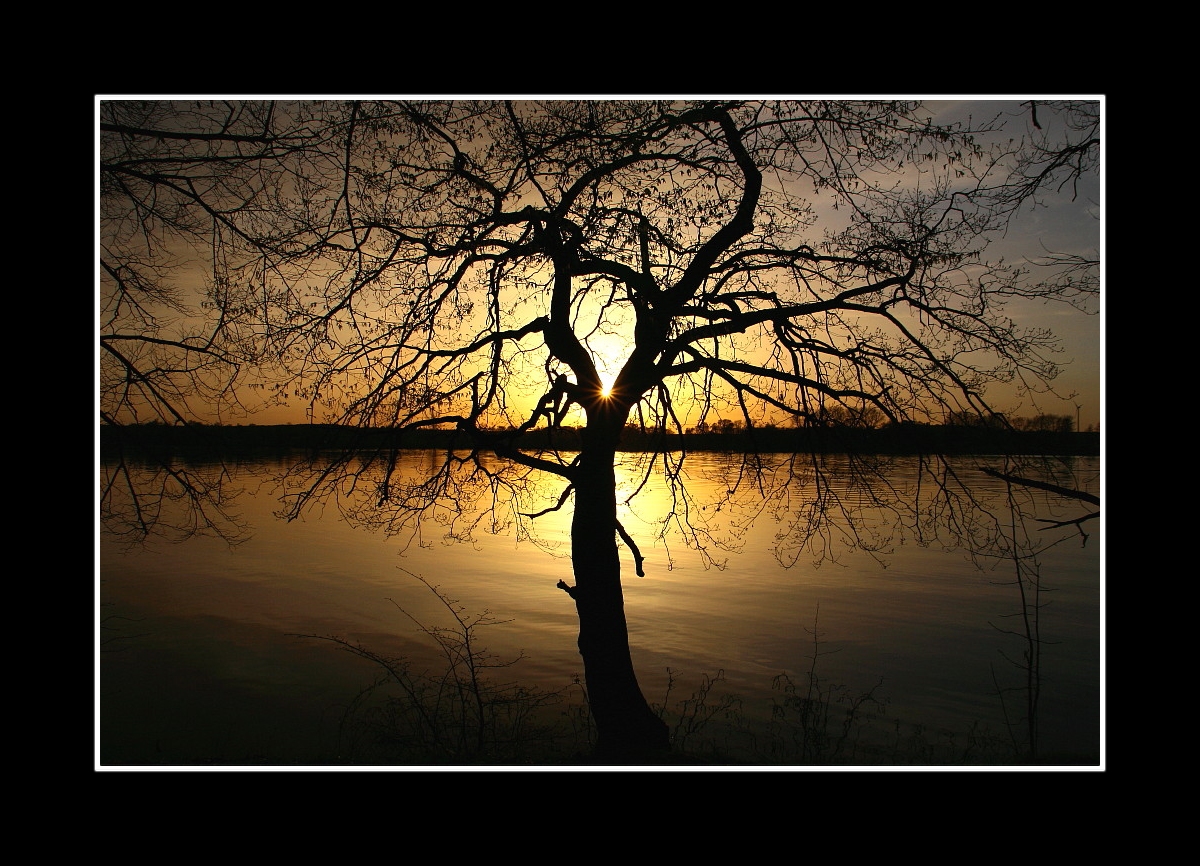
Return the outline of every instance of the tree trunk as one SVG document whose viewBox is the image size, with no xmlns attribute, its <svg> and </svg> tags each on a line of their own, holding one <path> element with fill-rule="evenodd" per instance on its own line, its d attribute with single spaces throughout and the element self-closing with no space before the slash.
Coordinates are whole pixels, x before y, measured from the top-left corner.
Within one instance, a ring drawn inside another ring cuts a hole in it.
<svg viewBox="0 0 1200 866">
<path fill-rule="evenodd" d="M 598 733 L 596 755 L 606 760 L 644 761 L 669 751 L 668 725 L 651 710 L 638 684 L 631 659 L 621 583 L 621 567 L 616 533 L 615 448 L 585 446 L 578 469 L 572 525 L 572 559 L 576 585 L 570 591 L 576 603 L 580 624 L 578 646 L 584 663 L 590 710 Z"/>
</svg>

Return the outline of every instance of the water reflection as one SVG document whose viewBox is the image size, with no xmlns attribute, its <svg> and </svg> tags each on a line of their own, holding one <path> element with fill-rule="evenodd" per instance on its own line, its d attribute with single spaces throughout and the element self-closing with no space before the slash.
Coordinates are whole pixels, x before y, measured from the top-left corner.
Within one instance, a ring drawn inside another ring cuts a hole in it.
<svg viewBox="0 0 1200 866">
<path fill-rule="evenodd" d="M 330 633 L 398 654 L 420 654 L 412 628 L 386 599 L 436 622 L 438 606 L 403 570 L 422 575 L 467 605 L 513 622 L 486 635 L 489 648 L 500 656 L 527 655 L 513 675 L 558 689 L 580 670 L 573 606 L 554 583 L 569 573 L 569 507 L 550 511 L 562 490 L 526 474 L 503 477 L 498 467 L 463 462 L 429 485 L 429 470 L 443 464 L 437 453 L 409 453 L 402 467 L 402 494 L 432 507 L 421 523 L 373 508 L 368 472 L 355 487 L 334 491 L 350 522 L 332 505 L 289 523 L 275 518 L 280 505 L 274 483 L 293 465 L 274 460 L 240 466 L 230 481 L 244 490 L 235 505 L 254 537 L 233 548 L 217 537 L 126 550 L 114 539 L 100 539 L 102 601 L 137 623 L 138 639 L 103 661 L 104 738 L 115 750 L 188 763 L 210 752 L 332 749 L 331 716 L 373 672 L 352 660 L 285 636 L 291 633 Z M 1001 654 L 1021 653 L 1021 642 L 999 631 L 1022 606 L 1006 559 L 985 555 L 1003 527 L 1010 489 L 966 462 L 951 466 L 901 459 L 775 457 L 749 467 L 728 455 L 692 454 L 682 461 L 623 454 L 620 469 L 621 520 L 646 557 L 646 578 L 634 578 L 627 550 L 626 600 L 635 663 L 648 699 L 658 702 L 670 686 L 669 670 L 690 689 L 705 674 L 726 673 L 722 687 L 740 695 L 748 712 L 769 716 L 774 676 L 801 676 L 812 665 L 814 616 L 828 653 L 819 659 L 824 680 L 868 690 L 882 676 L 890 717 L 963 732 L 980 720 L 999 732 L 1005 724 L 995 687 L 1018 676 Z M 1100 545 L 1066 529 L 1039 540 L 1041 577 L 1054 594 L 1042 620 L 1042 663 L 1055 682 L 1042 696 L 1041 733 L 1046 749 L 1098 751 L 1100 710 Z M 1099 460 L 1075 458 L 1048 469 L 1097 485 Z M 1068 504 L 1018 491 L 1033 518 L 1061 514 Z"/>
</svg>

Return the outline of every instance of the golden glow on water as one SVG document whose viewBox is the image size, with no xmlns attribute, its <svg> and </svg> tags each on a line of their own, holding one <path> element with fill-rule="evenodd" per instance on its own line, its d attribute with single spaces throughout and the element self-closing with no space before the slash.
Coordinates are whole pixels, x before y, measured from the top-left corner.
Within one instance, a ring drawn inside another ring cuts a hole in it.
<svg viewBox="0 0 1200 866">
<path fill-rule="evenodd" d="M 813 666 L 814 630 L 821 636 L 821 678 L 864 690 L 884 676 L 890 719 L 914 719 L 964 731 L 976 719 L 1002 730 L 992 676 L 996 653 L 1015 649 L 992 623 L 1003 623 L 1020 605 L 1004 569 L 979 573 L 963 550 L 951 551 L 896 526 L 896 517 L 844 480 L 843 458 L 821 459 L 826 476 L 818 480 L 801 461 L 773 461 L 749 473 L 738 456 L 702 453 L 667 458 L 622 452 L 617 465 L 618 517 L 645 557 L 645 579 L 634 576 L 631 551 L 621 544 L 625 598 L 635 667 L 648 698 L 662 701 L 671 677 L 691 689 L 702 674 L 723 670 L 730 691 L 744 697 L 747 717 L 771 707 L 773 676 L 800 675 Z M 336 649 L 291 637 L 297 634 L 336 634 L 393 656 L 436 661 L 398 605 L 426 624 L 444 625 L 445 610 L 411 574 L 422 575 L 472 612 L 486 609 L 508 625 L 487 631 L 488 650 L 504 660 L 525 656 L 513 677 L 545 688 L 561 688 L 579 669 L 576 607 L 556 583 L 571 578 L 570 503 L 552 511 L 564 489 L 558 480 L 530 479 L 504 493 L 484 484 L 489 478 L 457 479 L 413 538 L 353 528 L 332 509 L 289 523 L 272 517 L 279 504 L 254 474 L 273 469 L 242 467 L 246 490 L 237 510 L 254 526 L 253 538 L 234 549 L 214 538 L 128 552 L 102 543 L 99 575 L 105 609 L 137 623 L 139 654 L 108 653 L 109 701 L 131 700 L 136 741 L 173 743 L 170 725 L 160 730 L 138 701 L 162 690 L 165 676 L 178 685 L 180 707 L 190 707 L 193 674 L 165 674 L 161 663 L 138 668 L 138 659 L 182 658 L 181 669 L 209 672 L 206 700 L 220 705 L 228 682 L 228 707 L 244 707 L 246 681 L 263 701 L 287 698 L 321 708 L 347 699 L 375 675 L 370 665 L 341 667 Z M 1100 560 L 1097 543 L 1058 545 L 1042 556 L 1043 577 L 1056 594 L 1042 627 L 1053 632 L 1059 711 L 1046 703 L 1044 735 L 1067 743 L 1098 736 Z M 445 454 L 417 452 L 406 455 L 404 482 L 428 478 Z M 888 474 L 895 486 L 912 483 L 913 461 L 901 459 Z M 833 520 L 824 533 L 804 533 L 815 511 Z M 858 535 L 847 535 L 842 515 L 863 518 Z M 481 520 L 477 507 L 496 501 L 496 519 Z M 887 568 L 863 547 L 881 547 Z M 273 731 L 274 718 L 264 715 L 259 726 Z"/>
</svg>

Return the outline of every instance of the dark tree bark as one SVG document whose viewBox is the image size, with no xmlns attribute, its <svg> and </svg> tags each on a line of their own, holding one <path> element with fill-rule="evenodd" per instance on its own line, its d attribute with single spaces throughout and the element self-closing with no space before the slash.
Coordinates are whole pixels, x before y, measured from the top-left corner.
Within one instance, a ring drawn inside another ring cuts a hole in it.
<svg viewBox="0 0 1200 866">
<path fill-rule="evenodd" d="M 567 590 L 575 600 L 580 626 L 578 645 L 584 663 L 590 708 L 598 732 L 597 755 L 607 759 L 639 760 L 669 751 L 668 726 L 652 711 L 638 684 L 631 658 L 621 579 L 621 565 L 617 539 L 616 489 L 614 464 L 616 436 L 610 429 L 598 432 L 589 428 L 586 444 L 578 466 L 571 534 L 575 586 Z"/>
</svg>

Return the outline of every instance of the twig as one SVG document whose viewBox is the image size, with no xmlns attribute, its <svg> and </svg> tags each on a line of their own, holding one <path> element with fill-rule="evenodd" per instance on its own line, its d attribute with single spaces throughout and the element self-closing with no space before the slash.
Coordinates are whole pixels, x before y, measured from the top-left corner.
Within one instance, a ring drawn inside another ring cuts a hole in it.
<svg viewBox="0 0 1200 866">
<path fill-rule="evenodd" d="M 573 484 L 568 484 L 561 495 L 556 505 L 548 507 L 536 513 L 530 513 L 520 512 L 521 516 L 527 517 L 531 519 L 534 519 L 550 512 L 561 509 L 564 504 L 571 493 L 573 489 Z"/>
</svg>

